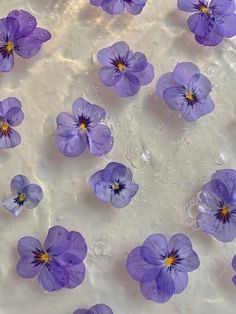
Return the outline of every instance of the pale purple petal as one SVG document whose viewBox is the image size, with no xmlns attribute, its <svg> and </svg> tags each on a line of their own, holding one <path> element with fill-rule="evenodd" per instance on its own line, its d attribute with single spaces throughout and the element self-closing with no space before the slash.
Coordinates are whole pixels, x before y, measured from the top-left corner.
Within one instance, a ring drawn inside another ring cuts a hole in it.
<svg viewBox="0 0 236 314">
<path fill-rule="evenodd" d="M 0 55 L 0 72 L 10 72 L 14 65 L 14 58 L 13 54 L 8 55 L 10 56 L 4 57 L 1 53 Z"/>
<path fill-rule="evenodd" d="M 0 148 L 13 148 L 19 145 L 21 141 L 21 137 L 19 133 L 14 130 L 15 129 L 10 128 L 10 133 L 11 134 L 7 135 L 0 134 Z"/>
<path fill-rule="evenodd" d="M 181 62 L 183 63 L 178 63 L 175 67 L 172 74 L 173 79 L 182 86 L 187 87 L 191 77 L 192 77 L 196 74 L 199 74 L 200 72 L 198 67 L 194 64 L 190 62 Z"/>
<path fill-rule="evenodd" d="M 82 283 L 85 277 L 85 271 L 86 273 L 85 265 L 82 263 L 80 263 L 80 264 L 68 266 L 66 267 L 67 273 L 68 271 L 69 278 L 68 282 L 65 287 L 71 289 L 76 287 Z"/>
<path fill-rule="evenodd" d="M 95 186 L 95 188 L 94 192 L 95 192 L 98 199 L 104 202 L 110 202 L 111 200 L 111 184 L 109 184 L 106 182 L 100 181 L 102 182 L 98 182 Z"/>
<path fill-rule="evenodd" d="M 111 196 L 111 202 L 114 207 L 118 208 L 122 208 L 128 205 L 131 201 L 131 196 L 129 191 L 125 189 L 122 190 L 122 191 L 116 194 L 112 191 Z"/>
<path fill-rule="evenodd" d="M 116 84 L 120 78 L 122 74 L 121 72 L 116 71 L 114 67 L 109 66 L 105 66 L 99 70 L 99 76 L 102 83 L 109 87 L 110 87 Z"/>
<path fill-rule="evenodd" d="M 182 292 L 187 286 L 188 282 L 188 273 L 186 272 L 180 272 L 174 269 L 174 268 L 172 269 L 171 270 L 171 277 L 174 283 L 175 287 L 175 289 L 174 294 L 178 294 Z"/>
<path fill-rule="evenodd" d="M 28 184 L 23 190 L 23 192 L 26 196 L 26 208 L 31 209 L 32 209 L 38 206 L 39 202 L 43 199 L 43 192 L 40 186 L 39 186 L 35 184 Z"/>
<path fill-rule="evenodd" d="M 212 176 L 212 180 L 217 180 L 222 182 L 227 188 L 229 195 L 232 197 L 234 194 L 235 189 L 236 185 L 236 171 L 231 169 L 219 169 L 221 170 L 217 170 Z"/>
<path fill-rule="evenodd" d="M 177 111 L 183 110 L 182 109 L 185 103 L 187 106 L 187 102 L 184 97 L 186 91 L 184 87 L 174 86 L 164 90 L 163 94 L 163 98 L 168 106 L 172 109 L 173 109 Z"/>
<path fill-rule="evenodd" d="M 100 63 L 106 66 L 111 66 L 111 61 L 117 58 L 118 57 L 122 58 L 125 60 L 126 60 L 129 54 L 129 47 L 126 43 L 122 41 L 123 42 L 118 42 L 112 45 L 111 47 L 100 50 L 97 54 L 98 59 Z"/>
<path fill-rule="evenodd" d="M 1 42 L 5 42 L 4 38 L 5 38 L 6 36 L 9 41 L 14 41 L 14 40 L 18 34 L 19 30 L 19 23 L 16 19 L 11 17 L 7 17 L 7 18 L 0 19 L 0 36 Z"/>
<path fill-rule="evenodd" d="M 122 0 L 115 0 L 117 1 L 109 0 L 103 0 L 102 5 L 103 10 L 109 14 L 112 15 L 116 15 L 122 13 L 124 10 L 124 1 Z"/>
<path fill-rule="evenodd" d="M 101 156 L 108 153 L 111 149 L 112 149 L 114 140 L 111 134 L 111 130 L 105 125 L 99 124 L 96 127 L 92 128 L 90 132 L 89 131 L 87 135 L 88 137 L 88 143 L 89 149 L 92 154 L 96 156 Z"/>
<path fill-rule="evenodd" d="M 30 183 L 29 182 L 28 178 L 22 175 L 18 175 L 14 177 L 13 177 L 11 181 L 10 188 L 11 186 L 11 191 L 13 195 L 17 195 L 18 193 L 22 193 L 25 186 L 26 186 Z"/>
<path fill-rule="evenodd" d="M 69 275 L 66 269 L 55 261 L 52 261 L 44 265 L 39 275 L 38 279 L 40 286 L 44 288 L 46 291 L 50 291 L 50 292 L 59 290 L 67 285 L 69 280 Z"/>
<path fill-rule="evenodd" d="M 232 279 L 233 282 L 236 287 L 236 274 Z"/>
<path fill-rule="evenodd" d="M 37 27 L 32 34 L 31 37 L 34 37 L 38 39 L 42 43 L 43 43 L 51 39 L 51 35 L 50 32 L 45 29 L 39 28 Z"/>
<path fill-rule="evenodd" d="M 99 6 L 102 4 L 103 0 L 90 0 L 90 2 L 92 5 Z"/>
<path fill-rule="evenodd" d="M 5 198 L 2 203 L 3 207 L 8 211 L 12 213 L 13 215 L 18 216 L 24 207 L 19 205 L 15 200 L 15 197 L 8 197 L 10 198 Z"/>
<path fill-rule="evenodd" d="M 211 28 L 208 35 L 204 37 L 203 37 L 196 35 L 195 34 L 195 38 L 197 42 L 206 46 L 215 46 L 222 42 L 223 38 L 222 34 L 221 36 L 222 31 L 219 30 L 219 25 L 213 24 L 213 28 L 212 26 Z M 223 24 L 220 25 L 222 29 L 222 26 Z"/>
<path fill-rule="evenodd" d="M 154 77 L 154 68 L 152 64 L 148 63 L 146 67 L 143 71 L 137 72 L 136 71 L 135 76 L 139 79 L 141 87 L 142 86 L 148 85 L 153 79 Z"/>
<path fill-rule="evenodd" d="M 231 14 L 233 15 L 227 16 L 224 18 L 224 22 L 221 26 L 221 35 L 227 38 L 234 37 L 232 36 L 236 36 L 236 14 Z"/>
<path fill-rule="evenodd" d="M 138 93 L 138 92 L 140 89 L 140 82 L 138 78 L 133 74 L 129 72 L 125 72 L 121 77 L 119 81 L 114 86 L 115 90 L 117 95 L 123 97 L 129 97 L 133 96 Z"/>
<path fill-rule="evenodd" d="M 197 103 L 192 106 L 185 102 L 183 107 L 182 114 L 183 118 L 188 121 L 194 121 L 207 114 L 213 111 L 214 107 L 215 107 L 213 102 L 211 98 L 209 97 L 207 97 L 207 99 Z"/>
<path fill-rule="evenodd" d="M 60 226 L 55 226 L 49 229 L 47 237 L 45 241 L 44 246 L 46 250 L 51 252 L 53 256 L 57 256 L 62 254 L 70 247 L 71 243 L 71 233 L 64 228 Z"/>
<path fill-rule="evenodd" d="M 128 67 L 129 71 L 134 72 L 134 73 L 137 72 L 143 71 L 147 66 L 147 59 L 145 55 L 143 53 L 139 52 L 134 52 L 136 53 L 133 53 L 131 58 L 129 58 L 129 63 Z"/>
<path fill-rule="evenodd" d="M 76 310 L 73 314 L 88 314 L 88 310 L 86 309 L 80 309 Z"/>
<path fill-rule="evenodd" d="M 22 110 L 20 108 L 14 107 L 15 108 L 11 108 L 6 114 L 4 118 L 4 119 L 10 126 L 14 127 L 18 126 L 22 122 L 24 118 L 24 114 Z"/>
<path fill-rule="evenodd" d="M 207 98 L 208 94 L 211 92 L 212 88 L 211 82 L 210 81 L 205 75 L 201 74 L 196 74 L 190 79 L 188 87 L 190 90 L 194 90 L 197 95 L 198 98 L 200 99 Z"/>
<path fill-rule="evenodd" d="M 16 18 L 19 23 L 19 32 L 21 35 L 22 36 L 29 36 L 35 29 L 37 25 L 37 22 L 35 17 L 34 17 L 29 13 L 23 10 L 12 10 L 8 15 L 8 17 Z"/>
<path fill-rule="evenodd" d="M 129 191 L 130 195 L 130 197 L 134 197 L 138 191 L 139 189 L 139 185 L 131 182 L 126 182 L 125 184 L 125 188 Z"/>
<path fill-rule="evenodd" d="M 235 272 L 236 270 L 236 255 L 235 255 L 232 261 L 232 266 Z"/>
<path fill-rule="evenodd" d="M 157 94 L 158 95 L 162 98 L 164 97 L 163 95 L 165 90 L 172 87 L 177 86 L 175 87 L 180 87 L 173 78 L 171 72 L 168 72 L 160 77 L 157 82 L 156 90 Z"/>
<path fill-rule="evenodd" d="M 82 152 L 86 149 L 87 145 L 87 139 L 85 135 L 86 134 L 82 134 L 78 133 L 78 134 L 74 136 L 75 135 L 70 136 L 69 134 L 65 134 L 65 136 L 59 135 L 57 135 L 56 140 L 56 144 L 60 152 L 66 156 L 71 157 L 76 157 L 82 154 Z"/>
<path fill-rule="evenodd" d="M 224 183 L 219 180 L 213 180 L 209 183 L 211 184 L 211 189 L 212 193 L 214 193 L 219 199 L 225 201 L 223 202 L 228 203 L 230 200 L 230 196 L 227 188 Z"/>
<path fill-rule="evenodd" d="M 151 264 L 156 265 L 164 264 L 163 263 L 163 256 L 165 256 L 167 251 L 167 241 L 164 235 L 160 234 L 153 234 L 146 239 L 142 245 L 141 250 L 144 260 Z"/>
<path fill-rule="evenodd" d="M 34 37 L 23 37 L 19 39 L 18 38 L 15 48 L 15 52 L 20 56 L 23 58 L 30 58 L 36 55 L 37 54 L 41 47 L 41 42 L 38 38 Z"/>
<path fill-rule="evenodd" d="M 0 116 L 5 117 L 5 116 L 9 111 L 10 110 L 13 108 L 17 108 L 21 109 L 22 106 L 20 101 L 17 98 L 13 97 L 9 97 L 5 99 L 1 102 L 0 103 Z"/>
<path fill-rule="evenodd" d="M 112 312 L 111 308 L 104 304 L 97 304 L 95 305 L 89 309 L 88 314 L 113 314 L 113 310 Z"/>
<path fill-rule="evenodd" d="M 143 9 L 145 5 L 147 0 L 133 0 L 133 1 L 129 3 L 127 2 L 125 5 L 126 9 L 129 13 L 133 15 L 137 15 L 140 14 Z"/>
<path fill-rule="evenodd" d="M 188 18 L 187 23 L 191 32 L 200 37 L 204 37 L 208 35 L 211 30 L 212 27 L 209 24 L 206 14 L 203 14 L 195 13 Z"/>
<path fill-rule="evenodd" d="M 231 4 L 235 1 L 233 0 L 211 0 L 209 8 L 210 8 L 215 15 L 225 15 L 223 14 L 227 13 L 229 14 L 234 12 L 235 6 L 236 5 Z"/>
<path fill-rule="evenodd" d="M 32 258 L 34 256 L 33 252 L 37 250 L 35 249 L 42 250 L 43 250 L 43 248 L 41 244 L 36 238 L 29 236 L 25 237 L 24 237 L 19 240 L 17 246 L 17 250 L 20 256 L 24 259 Z"/>
<path fill-rule="evenodd" d="M 177 4 L 179 9 L 186 12 L 197 12 L 198 10 L 196 6 L 199 5 L 199 0 L 178 0 Z"/>
<path fill-rule="evenodd" d="M 23 278 L 32 278 L 38 275 L 42 268 L 42 265 L 40 264 L 36 266 L 33 262 L 34 261 L 33 258 L 20 258 L 20 259 L 17 264 L 16 269 L 17 272 L 19 276 L 20 276 Z"/>
<path fill-rule="evenodd" d="M 60 112 L 62 113 L 58 114 L 56 121 L 57 125 L 57 129 L 58 135 L 67 136 L 77 135 L 78 133 L 78 129 L 76 125 L 78 122 L 73 115 L 69 114 L 70 113 Z"/>
<path fill-rule="evenodd" d="M 141 281 L 146 272 L 154 268 L 155 266 L 145 261 L 141 251 L 141 246 L 138 247 L 131 251 L 128 257 L 126 265 L 127 267 L 127 269 L 130 275 L 134 280 Z"/>
</svg>

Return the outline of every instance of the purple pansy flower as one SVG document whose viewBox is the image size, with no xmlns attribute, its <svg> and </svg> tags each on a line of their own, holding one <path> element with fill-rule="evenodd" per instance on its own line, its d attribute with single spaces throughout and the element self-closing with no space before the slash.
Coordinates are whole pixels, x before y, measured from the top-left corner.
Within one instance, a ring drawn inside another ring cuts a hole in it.
<svg viewBox="0 0 236 314">
<path fill-rule="evenodd" d="M 114 162 L 110 162 L 104 169 L 97 172 L 91 176 L 90 180 L 90 184 L 93 191 L 96 195 L 98 199 L 104 202 L 110 202 L 113 206 L 118 208 L 122 208 L 128 205 L 131 201 L 131 200 L 136 194 L 139 188 L 138 184 L 133 183 L 133 176 L 131 170 L 122 164 Z"/>
<path fill-rule="evenodd" d="M 185 234 L 177 234 L 171 237 L 168 243 L 165 236 L 161 234 L 155 234 L 148 237 L 141 246 L 136 247 L 129 255 L 127 261 L 127 269 L 131 277 L 135 280 L 139 281 L 142 294 L 149 300 L 159 303 L 167 302 L 173 295 L 181 293 L 187 286 L 188 282 L 188 273 L 198 268 L 200 264 L 199 258 L 193 248 L 190 240 Z"/>
<path fill-rule="evenodd" d="M 105 85 L 109 87 L 113 87 L 117 95 L 123 97 L 129 97 L 137 94 L 140 89 L 140 86 L 147 85 L 153 80 L 154 76 L 154 67 L 148 62 L 146 57 L 143 53 L 139 52 L 132 52 L 129 47 L 125 42 L 118 42 L 110 47 L 100 50 L 97 55 L 99 61 L 103 66 L 100 70 L 99 75 L 101 80 Z"/>
<path fill-rule="evenodd" d="M 21 175 L 16 175 L 11 181 L 11 191 L 13 195 L 13 197 L 5 198 L 2 203 L 3 207 L 8 211 L 17 216 L 19 215 L 23 208 L 33 209 L 33 208 L 37 207 L 40 202 L 43 198 L 43 192 L 40 186 L 30 183 L 28 179 L 25 176 Z"/>
<path fill-rule="evenodd" d="M 21 140 L 21 135 L 20 137 L 19 133 L 14 130 L 14 127 L 18 126 L 23 120 L 24 118 L 24 114 L 22 110 L 21 109 L 22 106 L 19 100 L 13 97 L 9 97 L 2 101 L 0 101 L 0 149 L 3 148 L 13 148 L 20 144 Z"/>
<path fill-rule="evenodd" d="M 100 6 L 107 13 L 111 15 L 115 15 L 123 13 L 125 9 L 132 15 L 136 15 L 140 14 L 143 9 L 145 5 L 147 0 L 90 0 L 91 5 Z"/>
<path fill-rule="evenodd" d="M 202 191 L 199 195 L 200 200 L 199 211 L 200 211 L 197 217 L 197 224 L 200 229 L 205 232 L 211 234 L 220 241 L 225 242 L 229 242 L 233 240 L 236 236 L 236 171 L 229 169 L 217 170 L 212 176 L 211 180 L 203 186 Z"/>
<path fill-rule="evenodd" d="M 41 287 L 50 292 L 59 290 L 63 288 L 73 288 L 81 284 L 85 276 L 85 267 L 83 261 L 85 259 L 87 252 L 87 246 L 84 239 L 80 233 L 73 231 L 68 231 L 64 228 L 60 226 L 55 226 L 50 228 L 43 246 L 36 238 L 29 236 L 21 238 L 18 242 L 17 249 L 20 256 L 17 266 L 17 273 L 24 278 L 32 278 L 38 276 L 38 280 Z"/>
<path fill-rule="evenodd" d="M 211 112 L 214 108 L 214 104 L 212 100 L 209 95 L 211 91 L 211 83 L 209 79 L 205 76 L 201 74 L 199 68 L 194 64 L 190 62 L 184 62 L 176 65 L 173 72 L 169 72 L 161 76 L 157 83 L 157 93 L 165 102 L 170 108 L 181 112 L 183 118 L 188 121 L 194 121 L 207 114 Z"/>
<path fill-rule="evenodd" d="M 37 22 L 35 18 L 29 13 L 23 10 L 15 10 L 10 12 L 6 18 L 0 19 L 0 72 L 9 72 L 13 67 L 14 63 L 14 59 L 13 54 L 14 52 L 18 55 L 23 58 L 30 58 L 34 56 L 40 49 L 42 44 L 47 41 L 51 38 L 51 34 L 47 30 L 37 27 Z"/>
<path fill-rule="evenodd" d="M 99 106 L 89 103 L 82 98 L 78 98 L 73 104 L 73 115 L 65 112 L 59 114 L 57 118 L 57 131 L 56 144 L 60 152 L 66 156 L 70 157 L 74 157 L 78 156 L 88 147 L 91 153 L 96 156 L 101 156 L 109 152 L 113 146 L 113 139 L 110 128 L 100 122 L 105 119 L 106 113 L 104 109 Z"/>
<path fill-rule="evenodd" d="M 235 8 L 235 0 L 212 0 L 209 2 L 206 0 L 178 0 L 178 5 L 179 9 L 188 12 L 194 12 L 194 14 L 189 17 L 188 21 L 188 25 L 191 31 L 191 32 L 195 34 L 195 38 L 197 42 L 206 46 L 216 46 L 222 41 L 224 37 L 229 38 L 236 35 L 236 15 L 234 14 Z"/>
<path fill-rule="evenodd" d="M 91 308 L 87 310 L 88 309 L 80 309 L 76 310 L 73 314 L 113 314 L 113 312 L 110 307 L 104 304 L 97 304 L 91 307 Z"/>
<path fill-rule="evenodd" d="M 235 255 L 232 261 L 232 266 L 235 272 L 236 272 L 236 255 Z M 236 274 L 232 279 L 233 282 L 236 287 Z"/>
</svg>

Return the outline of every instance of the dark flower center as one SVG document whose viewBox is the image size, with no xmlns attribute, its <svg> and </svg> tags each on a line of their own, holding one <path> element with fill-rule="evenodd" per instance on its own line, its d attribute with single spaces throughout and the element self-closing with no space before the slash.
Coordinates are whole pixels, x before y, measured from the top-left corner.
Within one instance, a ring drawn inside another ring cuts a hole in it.
<svg viewBox="0 0 236 314">
<path fill-rule="evenodd" d="M 235 210 L 231 210 L 230 206 L 223 203 L 225 202 L 222 201 L 217 205 L 219 208 L 216 214 L 215 215 L 217 219 L 225 224 L 225 223 L 229 223 L 230 221 L 231 215 L 236 212 Z"/>
<path fill-rule="evenodd" d="M 134 1 L 132 0 L 124 0 L 124 2 L 125 2 L 129 4 L 130 4 Z"/>
<path fill-rule="evenodd" d="M 89 131 L 89 126 L 91 122 L 90 119 L 83 115 L 79 116 L 79 121 L 77 125 L 78 126 L 80 131 L 83 132 Z"/>
<path fill-rule="evenodd" d="M 116 71 L 121 73 L 125 72 L 128 66 L 128 62 L 123 58 L 119 56 L 116 59 L 112 60 L 111 61 L 112 65 L 114 65 L 116 69 Z"/>
<path fill-rule="evenodd" d="M 11 129 L 8 123 L 4 121 L 0 121 L 0 137 L 3 135 L 9 135 L 10 132 L 11 134 Z"/>
<path fill-rule="evenodd" d="M 26 199 L 26 195 L 23 193 L 19 193 L 18 195 L 14 200 L 14 202 L 18 204 L 19 206 L 23 206 L 24 202 L 25 204 Z"/>
<path fill-rule="evenodd" d="M 174 266 L 179 263 L 182 259 L 180 258 L 178 254 L 178 250 L 172 250 L 172 252 L 171 253 L 166 255 L 167 256 L 162 256 L 164 263 L 165 266 L 169 268 L 173 267 Z"/>
<path fill-rule="evenodd" d="M 32 252 L 34 255 L 34 261 L 33 259 L 32 264 L 34 264 L 34 267 L 38 267 L 36 266 L 43 264 L 47 264 L 50 260 L 51 262 L 52 258 L 49 253 L 49 249 L 48 252 L 43 250 L 41 250 L 37 248 L 36 250 Z"/>
<path fill-rule="evenodd" d="M 113 183 L 110 187 L 114 192 L 115 194 L 119 194 L 125 187 L 125 184 L 120 183 L 120 182 L 118 179 L 117 181 Z"/>
<path fill-rule="evenodd" d="M 14 47 L 14 42 L 10 41 L 8 41 L 4 46 L 0 47 L 0 53 L 4 56 L 2 57 L 7 57 L 11 55 L 13 52 L 15 45 Z"/>
<path fill-rule="evenodd" d="M 210 12 L 209 8 L 208 7 L 207 2 L 206 4 L 204 0 L 203 1 L 199 1 L 199 4 L 192 5 L 194 6 L 194 8 L 198 9 L 200 13 L 207 14 L 211 13 Z"/>
<path fill-rule="evenodd" d="M 189 90 L 185 92 L 184 98 L 187 100 L 188 104 L 188 105 L 192 105 L 198 101 L 198 99 L 195 93 L 193 92 L 195 91 Z"/>
</svg>

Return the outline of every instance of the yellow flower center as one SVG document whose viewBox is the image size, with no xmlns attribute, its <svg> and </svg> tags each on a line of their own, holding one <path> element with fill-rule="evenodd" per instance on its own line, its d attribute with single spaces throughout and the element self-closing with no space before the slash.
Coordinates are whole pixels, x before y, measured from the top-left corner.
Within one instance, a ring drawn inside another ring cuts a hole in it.
<svg viewBox="0 0 236 314">
<path fill-rule="evenodd" d="M 168 256 L 170 257 L 166 257 L 164 261 L 165 266 L 169 267 L 173 265 L 175 261 L 175 258 L 172 256 Z"/>
<path fill-rule="evenodd" d="M 0 127 L 1 131 L 5 133 L 6 132 L 8 131 L 10 127 L 9 126 L 7 122 L 2 122 L 1 124 L 0 122 Z"/>
<path fill-rule="evenodd" d="M 193 95 L 192 91 L 187 91 L 185 95 L 186 99 L 190 100 L 191 102 L 193 99 Z"/>
<path fill-rule="evenodd" d="M 116 183 L 113 184 L 112 187 L 113 190 L 119 190 L 120 188 L 120 184 L 116 182 Z"/>
<path fill-rule="evenodd" d="M 124 64 L 120 63 L 116 66 L 118 67 L 119 71 L 124 72 L 126 68 Z"/>
<path fill-rule="evenodd" d="M 12 53 L 12 52 L 14 48 L 14 43 L 11 41 L 10 41 L 6 44 L 5 48 L 8 53 Z"/>
<path fill-rule="evenodd" d="M 209 13 L 209 8 L 205 7 L 206 6 L 201 6 L 199 10 L 200 10 L 200 12 L 205 14 Z"/>
<path fill-rule="evenodd" d="M 51 260 L 51 258 L 48 253 L 42 253 L 39 258 L 40 261 L 45 263 Z"/>
<path fill-rule="evenodd" d="M 22 193 L 22 194 L 19 195 L 18 200 L 20 202 L 24 202 L 26 199 L 26 195 Z"/>
<path fill-rule="evenodd" d="M 221 215 L 223 216 L 227 216 L 229 214 L 230 208 L 227 206 L 223 206 L 225 207 L 221 208 Z"/>
<path fill-rule="evenodd" d="M 87 128 L 86 124 L 83 122 L 82 122 L 79 127 L 80 131 L 85 131 Z"/>
</svg>

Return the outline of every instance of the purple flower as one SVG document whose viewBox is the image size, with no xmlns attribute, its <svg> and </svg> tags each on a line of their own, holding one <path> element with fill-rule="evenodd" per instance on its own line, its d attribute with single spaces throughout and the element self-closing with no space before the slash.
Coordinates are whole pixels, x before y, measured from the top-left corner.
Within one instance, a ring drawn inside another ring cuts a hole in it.
<svg viewBox="0 0 236 314">
<path fill-rule="evenodd" d="M 229 38 L 236 35 L 236 15 L 234 14 L 235 8 L 235 0 L 211 0 L 210 3 L 206 0 L 178 0 L 178 5 L 179 9 L 188 12 L 194 12 L 194 14 L 190 16 L 187 23 L 191 32 L 195 34 L 195 38 L 197 42 L 206 46 L 216 46 L 222 41 L 224 37 Z"/>
<path fill-rule="evenodd" d="M 181 112 L 183 118 L 188 121 L 194 121 L 207 114 L 211 112 L 214 108 L 214 104 L 212 100 L 209 95 L 211 91 L 211 83 L 209 79 L 205 76 L 201 74 L 199 68 L 194 64 L 190 62 L 184 62 L 176 65 L 173 72 L 169 72 L 161 76 L 157 83 L 157 93 L 165 102 L 170 108 Z"/>
<path fill-rule="evenodd" d="M 27 12 L 23 10 L 15 10 L 10 12 L 6 18 L 0 19 L 0 72 L 9 72 L 13 67 L 14 63 L 14 59 L 13 54 L 14 52 L 23 58 L 30 58 L 37 54 L 40 49 L 42 44 L 47 41 L 51 38 L 51 34 L 47 30 L 37 27 L 37 23 L 36 19 L 32 15 Z"/>
<path fill-rule="evenodd" d="M 215 172 L 212 176 L 211 180 L 203 186 L 202 191 L 199 196 L 201 203 L 199 207 L 199 213 L 197 217 L 197 224 L 199 228 L 203 231 L 212 235 L 220 241 L 225 242 L 229 242 L 233 240 L 236 236 L 236 171 L 229 169 L 223 169 Z"/>
<path fill-rule="evenodd" d="M 168 243 L 165 236 L 161 234 L 155 234 L 148 237 L 141 246 L 136 247 L 129 255 L 127 261 L 127 269 L 131 277 L 135 280 L 139 281 L 142 294 L 149 300 L 159 303 L 167 302 L 173 295 L 181 293 L 187 286 L 188 282 L 188 273 L 198 268 L 200 264 L 199 259 L 195 251 L 193 251 L 190 239 L 183 234 L 177 234 L 171 237 Z"/>
<path fill-rule="evenodd" d="M 134 52 L 130 51 L 129 46 L 124 42 L 118 42 L 110 47 L 100 50 L 97 55 L 99 61 L 103 66 L 100 70 L 99 75 L 101 80 L 105 85 L 109 87 L 113 87 L 117 95 L 123 97 L 129 97 L 137 94 L 140 89 L 140 86 L 147 85 L 153 80 L 154 76 L 154 69 L 152 65 L 148 62 L 146 57 L 143 53 L 139 52 Z"/>
<path fill-rule="evenodd" d="M 17 216 L 19 215 L 23 208 L 33 209 L 33 208 L 37 207 L 40 202 L 43 198 L 43 192 L 40 186 L 39 186 L 35 184 L 31 184 L 27 178 L 25 176 L 21 175 L 16 175 L 11 181 L 11 191 L 13 195 L 13 197 L 5 198 L 2 203 L 3 207 L 8 211 Z"/>
<path fill-rule="evenodd" d="M 131 170 L 122 164 L 114 162 L 110 162 L 104 169 L 97 172 L 91 176 L 90 180 L 90 184 L 93 191 L 96 195 L 98 199 L 104 202 L 110 202 L 113 206 L 118 208 L 122 208 L 128 205 L 131 201 L 131 200 L 136 194 L 139 188 L 138 184 L 133 183 L 133 176 Z"/>
<path fill-rule="evenodd" d="M 232 266 L 235 272 L 236 272 L 236 255 L 235 255 L 232 261 Z M 236 274 L 232 279 L 233 282 L 236 287 Z"/>
<path fill-rule="evenodd" d="M 132 15 L 136 15 L 140 14 L 143 9 L 145 5 L 147 0 L 90 0 L 91 5 L 100 6 L 107 13 L 111 15 L 115 15 L 123 13 L 125 9 Z"/>
<path fill-rule="evenodd" d="M 24 118 L 24 114 L 22 110 L 21 109 L 22 106 L 19 100 L 13 97 L 9 97 L 2 101 L 0 101 L 0 149 L 3 148 L 13 148 L 20 144 L 21 140 L 21 137 L 18 132 L 16 132 L 13 128 L 17 126 L 22 122 Z"/>
<path fill-rule="evenodd" d="M 96 156 L 101 156 L 109 152 L 113 146 L 113 138 L 111 134 L 111 130 L 105 125 L 101 124 L 101 120 L 105 119 L 106 113 L 104 109 L 98 106 L 89 103 L 82 98 L 78 98 L 73 104 L 73 115 L 64 112 L 59 114 L 57 118 L 57 131 L 56 144 L 60 152 L 66 156 L 71 157 L 77 157 L 88 147 L 91 153 Z"/>
<path fill-rule="evenodd" d="M 95 305 L 89 309 L 88 310 L 84 309 L 80 309 L 76 310 L 73 314 L 113 314 L 113 312 L 110 307 L 104 304 L 97 304 Z"/>
<path fill-rule="evenodd" d="M 17 273 L 24 278 L 32 278 L 38 276 L 38 280 L 41 287 L 50 292 L 59 290 L 63 288 L 73 288 L 81 284 L 85 276 L 85 267 L 83 261 L 87 253 L 87 246 L 84 239 L 80 233 L 73 231 L 68 231 L 64 228 L 60 226 L 55 226 L 49 229 L 48 234 L 43 246 L 36 238 L 29 236 L 21 238 L 18 242 L 17 249 L 20 256 L 17 266 Z"/>
</svg>

